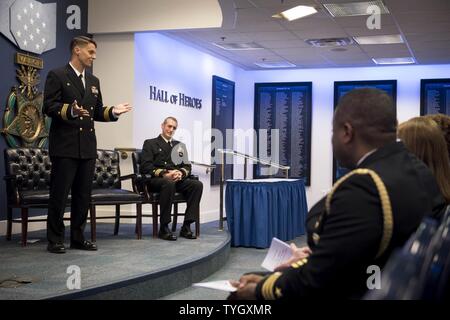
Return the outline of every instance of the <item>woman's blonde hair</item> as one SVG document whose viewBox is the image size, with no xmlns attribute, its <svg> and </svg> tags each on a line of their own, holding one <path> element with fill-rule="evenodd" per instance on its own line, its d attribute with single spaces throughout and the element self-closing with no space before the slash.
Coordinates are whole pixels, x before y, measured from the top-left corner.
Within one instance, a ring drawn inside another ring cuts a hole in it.
<svg viewBox="0 0 450 320">
<path fill-rule="evenodd" d="M 447 203 L 450 203 L 450 163 L 446 140 L 445 139 L 443 133 L 435 121 L 429 118 L 421 117 L 415 117 L 399 125 L 398 130 L 398 136 L 403 142 L 408 150 L 416 155 L 420 159 L 430 168 L 438 183 L 440 189 Z"/>
<path fill-rule="evenodd" d="M 425 115 L 424 118 L 431 119 L 437 123 L 444 135 L 445 141 L 446 139 L 447 146 L 449 153 L 449 159 L 450 157 L 450 116 L 443 114 L 438 113 L 438 114 Z"/>
</svg>

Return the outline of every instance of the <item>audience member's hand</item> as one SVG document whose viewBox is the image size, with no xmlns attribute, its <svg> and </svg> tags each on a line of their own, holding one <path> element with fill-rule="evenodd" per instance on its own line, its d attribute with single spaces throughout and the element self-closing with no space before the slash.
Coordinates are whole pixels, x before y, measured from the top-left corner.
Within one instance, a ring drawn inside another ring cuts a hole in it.
<svg viewBox="0 0 450 320">
<path fill-rule="evenodd" d="M 89 111 L 85 109 L 81 106 L 82 107 L 78 106 L 77 100 L 75 100 L 72 104 L 73 115 L 80 116 L 86 116 L 86 117 L 90 116 Z"/>
<path fill-rule="evenodd" d="M 114 114 L 118 116 L 124 113 L 126 113 L 132 110 L 132 106 L 128 103 L 124 103 L 122 104 L 121 104 L 114 106 L 113 110 Z"/>
<path fill-rule="evenodd" d="M 239 281 L 230 281 L 231 284 L 239 290 L 234 292 L 229 295 L 228 300 L 256 300 L 256 292 L 255 294 L 257 284 L 263 279 L 263 276 L 256 275 L 252 274 L 248 274 L 241 277 Z"/>
<path fill-rule="evenodd" d="M 292 257 L 276 267 L 273 271 L 281 271 L 291 266 L 291 264 L 308 257 L 312 252 L 310 248 L 307 246 L 299 248 L 293 243 L 291 243 L 291 245 Z"/>
</svg>

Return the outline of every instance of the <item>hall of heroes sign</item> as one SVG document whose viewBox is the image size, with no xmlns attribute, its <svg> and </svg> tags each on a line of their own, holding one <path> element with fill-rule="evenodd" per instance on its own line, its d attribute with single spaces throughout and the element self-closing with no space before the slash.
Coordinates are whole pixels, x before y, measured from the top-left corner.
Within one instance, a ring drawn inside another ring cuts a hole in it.
<svg viewBox="0 0 450 320">
<path fill-rule="evenodd" d="M 188 96 L 183 93 L 173 94 L 169 94 L 169 92 L 164 90 L 159 89 L 155 86 L 149 86 L 149 100 L 156 101 L 164 103 L 169 103 L 174 105 L 178 105 L 186 107 L 189 107 L 197 109 L 202 109 L 202 99 L 200 99 Z"/>
</svg>

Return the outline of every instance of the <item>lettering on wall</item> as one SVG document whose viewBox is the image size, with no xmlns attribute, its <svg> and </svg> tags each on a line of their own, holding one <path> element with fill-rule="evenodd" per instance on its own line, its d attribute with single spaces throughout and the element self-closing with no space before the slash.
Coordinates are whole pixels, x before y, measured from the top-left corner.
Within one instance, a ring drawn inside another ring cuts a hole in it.
<svg viewBox="0 0 450 320">
<path fill-rule="evenodd" d="M 188 107 L 196 109 L 202 109 L 202 99 L 197 98 L 189 96 L 183 93 L 173 94 L 169 94 L 169 92 L 165 90 L 160 89 L 155 86 L 149 86 L 149 100 L 170 104 L 175 105 L 179 105 L 184 107 Z"/>
</svg>

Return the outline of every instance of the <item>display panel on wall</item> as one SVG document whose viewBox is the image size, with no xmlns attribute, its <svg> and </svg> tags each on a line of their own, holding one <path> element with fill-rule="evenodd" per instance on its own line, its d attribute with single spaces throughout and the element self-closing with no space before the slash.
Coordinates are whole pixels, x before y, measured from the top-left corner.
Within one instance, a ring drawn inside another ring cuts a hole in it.
<svg viewBox="0 0 450 320">
<path fill-rule="evenodd" d="M 220 131 L 222 136 L 223 137 L 218 137 L 213 134 L 212 139 L 213 146 L 222 149 L 233 149 L 233 135 L 227 140 L 226 129 L 234 129 L 235 82 L 217 76 L 213 76 L 212 93 L 212 128 Z M 211 185 L 217 185 L 220 183 L 221 173 L 221 166 L 216 159 L 220 159 L 221 157 L 214 148 L 212 151 L 212 164 L 216 164 L 216 168 L 211 171 Z M 233 163 L 225 163 L 224 174 L 224 180 L 231 179 L 233 178 Z M 217 139 L 222 139 L 223 143 L 216 140 Z M 225 156 L 225 161 L 227 160 Z"/>
<path fill-rule="evenodd" d="M 290 167 L 289 178 L 304 179 L 305 185 L 310 185 L 310 178 L 312 102 L 312 82 L 295 82 L 291 83 L 255 83 L 255 100 L 254 125 L 257 136 L 256 151 L 259 158 Z M 253 169 L 254 178 L 282 177 L 286 176 L 284 171 L 269 167 L 264 165 L 256 164 Z"/>
<path fill-rule="evenodd" d="M 441 113 L 443 114 L 450 115 L 450 79 L 422 79 L 421 82 L 421 104 L 420 111 L 421 115 Z"/>
<path fill-rule="evenodd" d="M 366 81 L 350 81 L 334 82 L 334 108 L 335 110 L 341 97 L 350 91 L 354 89 L 369 87 L 376 88 L 384 91 L 392 97 L 394 105 L 396 111 L 397 84 L 397 80 L 370 80 Z M 350 171 L 339 166 L 336 160 L 333 155 L 333 184 L 340 178 Z"/>
</svg>

